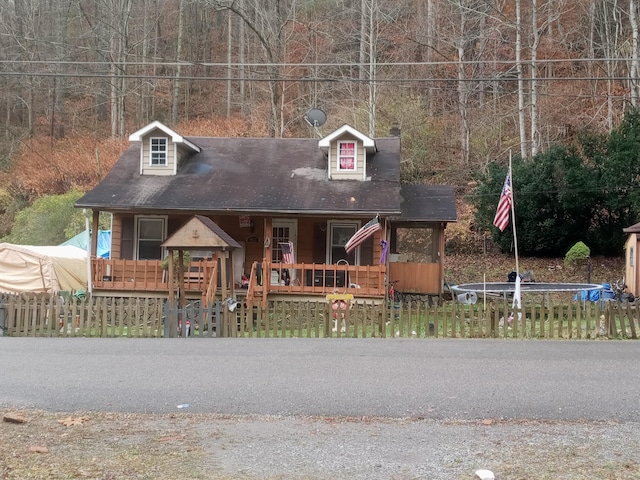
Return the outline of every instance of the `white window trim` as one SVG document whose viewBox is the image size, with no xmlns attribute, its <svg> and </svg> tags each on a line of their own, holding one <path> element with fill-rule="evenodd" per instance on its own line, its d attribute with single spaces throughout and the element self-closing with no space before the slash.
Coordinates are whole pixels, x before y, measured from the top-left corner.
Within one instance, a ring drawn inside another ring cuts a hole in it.
<svg viewBox="0 0 640 480">
<path fill-rule="evenodd" d="M 331 238 L 334 225 L 335 226 L 344 226 L 355 227 L 354 234 L 362 226 L 360 221 L 331 220 L 330 220 L 327 223 L 326 249 L 325 262 L 327 264 L 331 264 L 331 252 L 333 244 L 332 243 Z M 360 266 L 360 247 L 355 248 L 355 264 Z"/>
<path fill-rule="evenodd" d="M 358 155 L 358 144 L 356 140 L 348 140 L 338 141 L 336 147 L 336 170 L 343 172 L 358 172 L 358 161 L 357 163 Z M 340 161 L 341 157 L 340 153 L 341 149 L 341 145 L 344 143 L 354 143 L 354 151 L 353 155 L 354 159 L 354 169 L 342 169 L 340 165 Z"/>
<path fill-rule="evenodd" d="M 168 215 L 136 215 L 134 219 L 134 259 L 139 260 L 138 256 L 139 250 L 139 224 L 140 220 L 157 219 L 163 220 L 163 242 L 167 237 L 167 233 Z M 166 249 L 162 248 L 161 253 L 161 261 L 167 254 Z"/>
<path fill-rule="evenodd" d="M 149 137 L 149 167 L 167 167 L 169 163 L 168 152 L 169 148 L 169 139 L 166 137 Z M 156 164 L 153 163 L 153 153 L 161 153 L 159 150 L 155 152 L 153 150 L 153 140 L 164 140 L 165 144 L 164 154 L 165 162 L 161 165 L 160 163 Z"/>
</svg>

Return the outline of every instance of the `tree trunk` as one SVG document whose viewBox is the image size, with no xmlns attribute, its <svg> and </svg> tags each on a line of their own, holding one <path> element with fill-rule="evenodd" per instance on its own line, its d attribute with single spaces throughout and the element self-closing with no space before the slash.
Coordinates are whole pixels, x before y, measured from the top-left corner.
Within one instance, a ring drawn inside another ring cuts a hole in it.
<svg viewBox="0 0 640 480">
<path fill-rule="evenodd" d="M 178 23 L 178 29 L 176 47 L 176 62 L 177 64 L 175 77 L 173 81 L 172 98 L 171 121 L 173 125 L 177 124 L 179 116 L 180 100 L 180 87 L 182 72 L 182 54 L 183 42 L 184 20 L 184 8 L 185 10 L 184 0 L 179 0 Z"/>
<path fill-rule="evenodd" d="M 525 106 L 524 75 L 522 60 L 522 32 L 521 9 L 521 0 L 516 0 L 516 64 L 518 83 L 518 118 L 520 141 L 520 148 L 521 156 L 523 159 L 527 157 L 527 143 L 525 117 Z"/>
<path fill-rule="evenodd" d="M 630 91 L 631 103 L 635 108 L 638 104 L 640 93 L 640 68 L 639 49 L 638 42 L 639 42 L 638 33 L 637 6 L 635 0 L 629 0 L 629 17 L 632 30 L 632 43 L 631 60 L 630 83 Z"/>
<path fill-rule="evenodd" d="M 538 109 L 538 73 L 537 54 L 540 41 L 540 32 L 538 27 L 537 0 L 530 0 L 532 9 L 531 20 L 533 40 L 531 45 L 530 98 L 531 103 L 530 108 L 531 115 L 530 122 L 531 156 L 534 157 L 538 152 L 540 141 L 540 133 L 538 123 L 539 114 Z"/>
</svg>

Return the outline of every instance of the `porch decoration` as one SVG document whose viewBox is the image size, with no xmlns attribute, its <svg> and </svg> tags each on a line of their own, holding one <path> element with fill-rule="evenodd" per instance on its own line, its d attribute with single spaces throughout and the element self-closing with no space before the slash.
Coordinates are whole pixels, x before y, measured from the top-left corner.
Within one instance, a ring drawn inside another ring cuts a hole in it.
<svg viewBox="0 0 640 480">
<path fill-rule="evenodd" d="M 247 228 L 251 227 L 251 220 L 249 215 L 243 215 L 239 216 L 239 226 L 242 228 Z"/>
<path fill-rule="evenodd" d="M 357 231 L 347 242 L 344 247 L 347 254 L 351 253 L 377 231 L 381 230 L 382 227 L 379 221 L 379 216 L 376 216 Z"/>
<path fill-rule="evenodd" d="M 349 293 L 334 293 L 326 295 L 327 301 L 331 303 L 331 307 L 333 311 L 333 315 L 334 323 L 333 332 L 337 332 L 338 326 L 338 320 L 340 320 L 341 328 L 341 332 L 346 332 L 346 324 L 345 320 L 346 312 L 351 306 L 351 302 L 353 299 L 353 295 Z"/>
</svg>

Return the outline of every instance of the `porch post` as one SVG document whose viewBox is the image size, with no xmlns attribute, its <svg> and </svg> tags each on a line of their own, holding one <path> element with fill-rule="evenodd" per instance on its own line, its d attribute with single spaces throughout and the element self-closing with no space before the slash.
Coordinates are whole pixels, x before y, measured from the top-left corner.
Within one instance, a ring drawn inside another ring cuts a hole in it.
<svg viewBox="0 0 640 480">
<path fill-rule="evenodd" d="M 442 296 L 444 290 L 443 286 L 444 282 L 444 269 L 445 239 L 444 231 L 446 228 L 447 224 L 443 222 L 438 229 L 439 241 L 438 243 L 439 247 L 438 255 L 439 265 L 439 295 Z"/>
<path fill-rule="evenodd" d="M 180 249 L 178 252 L 178 263 L 179 261 L 178 268 L 178 288 L 180 288 L 179 303 L 179 308 L 184 308 L 185 302 L 185 285 L 184 264 L 184 250 Z"/>
<path fill-rule="evenodd" d="M 231 268 L 230 277 L 229 275 L 230 281 L 230 297 L 235 298 L 235 288 L 234 267 L 234 261 L 233 254 L 234 250 L 232 249 L 230 250 L 229 251 L 229 255 Z"/>
<path fill-rule="evenodd" d="M 91 257 L 97 257 L 97 248 L 99 232 L 99 211 L 93 209 L 92 216 L 92 220 L 91 251 Z"/>
<path fill-rule="evenodd" d="M 176 301 L 174 287 L 174 270 L 173 266 L 174 254 L 173 249 L 169 249 L 167 274 L 168 276 L 168 296 L 169 312 L 167 316 L 168 324 L 168 333 L 165 327 L 165 331 L 168 337 L 174 337 L 177 327 L 176 321 L 177 315 L 175 315 L 176 307 Z"/>
<path fill-rule="evenodd" d="M 226 270 L 227 260 L 227 256 L 225 251 L 223 251 L 220 259 L 221 275 L 221 289 L 222 311 L 221 311 L 223 322 L 222 320 L 221 336 L 228 337 L 229 321 L 228 306 L 226 302 L 227 298 L 227 274 Z"/>
</svg>

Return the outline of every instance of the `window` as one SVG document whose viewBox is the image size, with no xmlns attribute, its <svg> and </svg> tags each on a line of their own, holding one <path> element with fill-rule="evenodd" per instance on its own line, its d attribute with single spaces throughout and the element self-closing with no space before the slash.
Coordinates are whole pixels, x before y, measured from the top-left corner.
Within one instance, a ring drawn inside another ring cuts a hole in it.
<svg viewBox="0 0 640 480">
<path fill-rule="evenodd" d="M 163 256 L 163 250 L 161 245 L 164 240 L 165 236 L 166 223 L 165 218 L 159 217 L 139 217 L 137 220 L 137 260 L 143 260 L 147 259 L 154 260 L 162 260 Z"/>
<path fill-rule="evenodd" d="M 356 265 L 356 255 L 358 248 L 349 254 L 346 253 L 344 246 L 347 242 L 355 233 L 359 227 L 357 223 L 332 223 L 330 227 L 329 250 L 329 263 L 334 264 L 341 260 L 346 260 L 351 265 Z"/>
<path fill-rule="evenodd" d="M 155 166 L 167 166 L 167 138 L 156 137 L 158 138 L 150 138 L 150 145 L 151 149 L 150 154 L 150 165 Z"/>
<path fill-rule="evenodd" d="M 633 267 L 634 265 L 634 248 L 632 247 L 630 247 L 629 252 L 629 266 Z"/>
<path fill-rule="evenodd" d="M 352 141 L 347 142 L 338 142 L 338 170 L 352 170 L 352 171 L 356 169 L 356 144 Z"/>
</svg>

